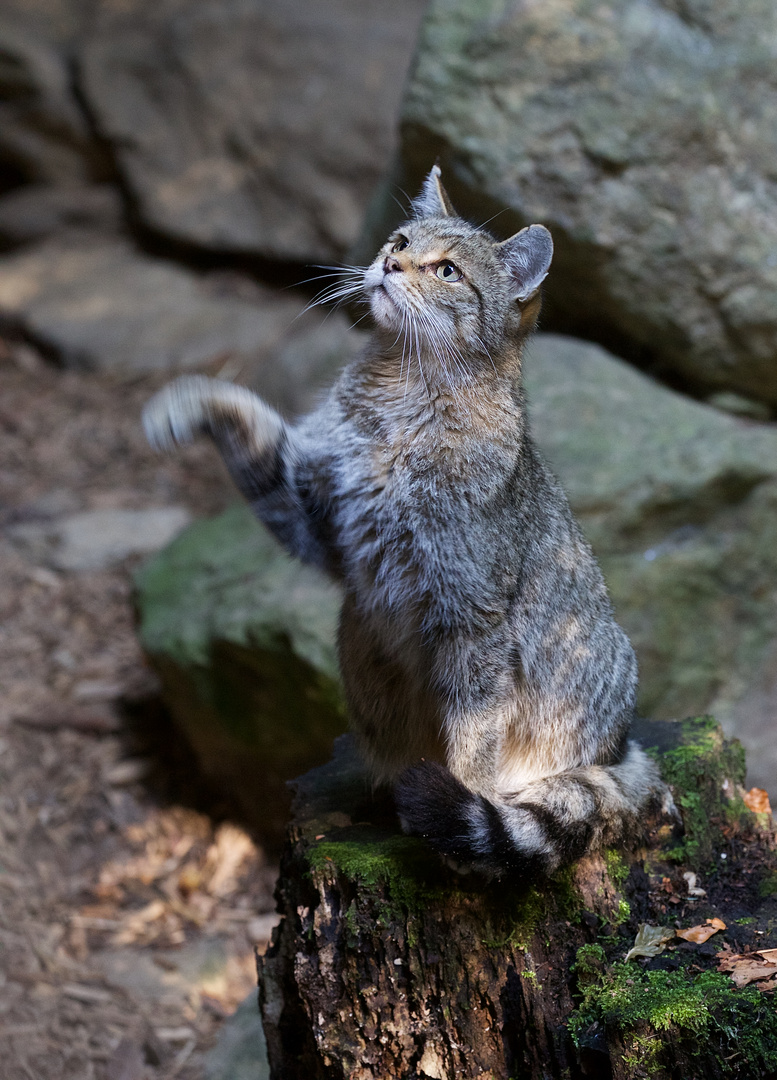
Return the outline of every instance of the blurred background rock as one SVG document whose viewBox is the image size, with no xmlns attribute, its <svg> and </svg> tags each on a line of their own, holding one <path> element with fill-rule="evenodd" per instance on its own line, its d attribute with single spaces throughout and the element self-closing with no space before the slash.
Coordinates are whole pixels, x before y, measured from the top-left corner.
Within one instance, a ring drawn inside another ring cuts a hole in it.
<svg viewBox="0 0 777 1080">
<path fill-rule="evenodd" d="M 539 334 L 528 351 L 526 377 L 535 431 L 605 569 L 619 618 L 634 640 L 641 666 L 641 711 L 659 719 L 710 711 L 748 748 L 749 782 L 777 793 L 777 104 L 777 8 L 763 0 L 712 0 L 509 3 L 505 0 L 335 0 L 327 4 L 254 0 L 5 0 L 0 11 L 0 557 L 5 585 L 0 588 L 0 730 L 29 789 L 59 788 L 41 763 L 61 758 L 71 792 L 74 761 L 99 734 L 107 763 L 89 773 L 96 789 L 126 759 L 139 814 L 156 821 L 151 748 L 121 741 L 124 725 L 148 711 L 174 741 L 186 736 L 200 769 L 255 837 L 277 841 L 284 778 L 310 766 L 344 722 L 333 669 L 332 590 L 286 561 L 242 510 L 186 525 L 228 507 L 232 489 L 207 447 L 193 448 L 175 462 L 153 458 L 137 428 L 140 404 L 166 377 L 185 369 L 225 375 L 253 386 L 289 415 L 306 410 L 364 338 L 345 313 L 306 309 L 328 266 L 369 259 L 436 158 L 459 210 L 502 237 L 535 220 L 550 226 L 557 246 Z M 172 1065 L 141 1024 L 78 1058 L 73 1076 L 159 1076 Z M 220 1056 L 205 1059 L 211 1027 L 165 1023 L 180 1077 L 212 1075 Z M 46 845 L 20 856 L 9 838 L 2 857 L 19 865 L 20 891 L 45 896 Z M 76 888 L 67 904 L 92 927 L 78 948 L 105 950 L 97 923 L 128 918 L 134 909 L 94 914 Z M 203 932 L 167 898 L 165 911 L 194 949 Z M 255 908 L 262 855 L 246 856 Z M 173 541 L 137 574 L 133 601 L 129 583 L 140 559 Z M 270 923 L 240 938 L 244 949 L 268 934 Z M 153 681 L 132 631 L 133 604 Z M 225 999 L 232 1009 L 246 985 L 235 981 Z M 180 904 L 199 890 L 169 891 Z"/>
</svg>

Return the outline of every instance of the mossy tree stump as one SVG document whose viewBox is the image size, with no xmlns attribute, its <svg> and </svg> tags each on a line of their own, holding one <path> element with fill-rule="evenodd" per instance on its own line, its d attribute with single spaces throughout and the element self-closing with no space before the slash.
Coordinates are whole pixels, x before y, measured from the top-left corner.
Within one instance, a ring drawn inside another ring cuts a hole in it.
<svg viewBox="0 0 777 1080">
<path fill-rule="evenodd" d="M 283 917 L 267 955 L 260 962 L 260 995 L 273 1080 L 423 1080 L 612 1077 L 616 1080 L 659 1078 L 777 1077 L 777 1016 L 772 995 L 751 986 L 739 990 L 717 967 L 716 950 L 726 944 L 735 951 L 777 946 L 777 863 L 771 818 L 749 812 L 741 799 L 745 760 L 738 744 L 726 742 L 714 721 L 702 718 L 681 723 L 645 724 L 639 734 L 645 746 L 655 746 L 684 818 L 684 835 L 662 821 L 646 822 L 646 845 L 637 852 L 592 855 L 546 882 L 508 881 L 490 885 L 446 871 L 422 842 L 399 834 L 390 804 L 373 798 L 347 738 L 340 740 L 332 762 L 297 781 L 295 809 L 278 885 L 279 908 Z M 639 925 L 692 926 L 716 916 L 728 929 L 702 946 L 678 940 L 654 959 L 624 960 Z M 691 899 L 683 872 L 696 871 L 707 896 Z"/>
</svg>

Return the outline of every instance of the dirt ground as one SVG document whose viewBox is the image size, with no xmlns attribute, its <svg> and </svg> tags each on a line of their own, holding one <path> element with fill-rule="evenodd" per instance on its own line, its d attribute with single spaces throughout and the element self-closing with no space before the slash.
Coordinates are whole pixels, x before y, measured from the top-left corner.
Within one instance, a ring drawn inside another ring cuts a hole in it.
<svg viewBox="0 0 777 1080">
<path fill-rule="evenodd" d="M 130 558 L 111 570 L 59 571 L 13 543 L 13 527 L 83 510 L 181 506 L 200 516 L 218 511 L 233 495 L 215 455 L 199 445 L 172 459 L 159 458 L 147 448 L 138 420 L 142 404 L 165 378 L 146 375 L 132 380 L 57 370 L 25 346 L 0 339 L 0 1074 L 4 1080 L 194 1080 L 203 1076 L 203 1058 L 222 1022 L 255 986 L 254 944 L 264 949 L 274 921 L 272 891 L 276 871 L 248 831 L 204 790 L 159 701 L 133 632 Z"/>
</svg>

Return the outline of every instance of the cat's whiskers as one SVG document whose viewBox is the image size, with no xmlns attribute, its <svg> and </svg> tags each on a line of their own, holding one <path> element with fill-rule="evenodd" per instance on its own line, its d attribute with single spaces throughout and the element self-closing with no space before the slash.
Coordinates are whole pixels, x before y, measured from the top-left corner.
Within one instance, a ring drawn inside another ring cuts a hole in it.
<svg viewBox="0 0 777 1080">
<path fill-rule="evenodd" d="M 445 358 L 444 342 L 440 340 L 436 327 L 428 311 L 422 311 L 418 313 L 421 324 L 430 349 L 437 363 L 445 378 L 449 389 L 455 398 L 457 394 L 457 388 L 446 365 Z M 455 359 L 451 354 L 451 359 L 456 363 Z"/>
<path fill-rule="evenodd" d="M 300 314 L 301 315 L 316 307 L 331 304 L 336 307 L 350 299 L 362 295 L 365 267 L 338 267 L 328 274 L 321 277 L 339 277 L 341 280 L 325 285 L 306 306 Z"/>
</svg>

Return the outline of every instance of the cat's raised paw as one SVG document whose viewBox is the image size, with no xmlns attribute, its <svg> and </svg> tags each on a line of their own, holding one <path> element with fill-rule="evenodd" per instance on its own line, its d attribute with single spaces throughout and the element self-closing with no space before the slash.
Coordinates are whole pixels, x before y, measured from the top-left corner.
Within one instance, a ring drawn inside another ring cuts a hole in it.
<svg viewBox="0 0 777 1080">
<path fill-rule="evenodd" d="M 217 381 L 201 376 L 184 376 L 169 384 L 151 398 L 143 410 L 142 423 L 148 441 L 155 450 L 169 452 L 177 445 L 185 445 L 207 430 L 211 401 L 219 396 Z"/>
<path fill-rule="evenodd" d="M 224 381 L 203 376 L 182 376 L 158 392 L 148 403 L 143 412 L 142 421 L 148 441 L 154 449 L 166 452 L 178 445 L 186 445 L 201 435 L 209 435 L 219 442 L 222 435 L 236 434 L 245 447 L 254 453 L 277 441 L 284 425 L 278 414 L 247 388 Z"/>
</svg>

